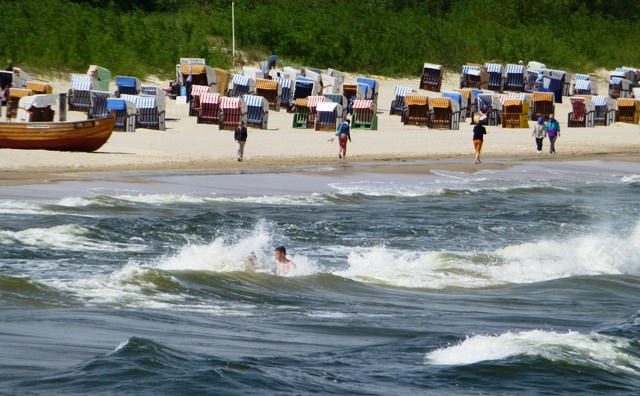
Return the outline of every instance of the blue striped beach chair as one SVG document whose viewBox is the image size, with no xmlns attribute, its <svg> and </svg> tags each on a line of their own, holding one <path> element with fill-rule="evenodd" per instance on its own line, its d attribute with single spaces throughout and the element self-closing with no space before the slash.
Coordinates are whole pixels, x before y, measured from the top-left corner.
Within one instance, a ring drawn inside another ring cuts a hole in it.
<svg viewBox="0 0 640 396">
<path fill-rule="evenodd" d="M 136 127 L 137 109 L 134 103 L 121 98 L 107 98 L 107 110 L 116 114 L 115 130 L 127 132 L 135 132 Z"/>
<path fill-rule="evenodd" d="M 328 101 L 317 103 L 316 112 L 316 116 L 314 129 L 317 131 L 328 131 L 335 132 L 337 128 L 343 121 L 343 111 L 342 107 L 339 103 Z"/>
<path fill-rule="evenodd" d="M 502 106 L 499 98 L 496 93 L 490 92 L 492 93 L 483 93 L 477 95 L 477 104 L 478 110 L 482 110 L 486 107 L 492 109 L 488 116 L 487 125 L 492 126 L 497 126 L 501 124 L 502 112 Z"/>
<path fill-rule="evenodd" d="M 132 95 L 138 95 L 140 92 L 140 88 L 141 82 L 139 78 L 133 77 L 121 76 L 117 76 L 115 82 L 117 89 L 115 92 L 115 97 L 119 97 L 123 94 Z"/>
<path fill-rule="evenodd" d="M 492 91 L 502 93 L 504 92 L 505 85 L 504 66 L 501 64 L 486 63 L 485 66 L 489 75 L 488 87 L 486 88 Z"/>
<path fill-rule="evenodd" d="M 161 106 L 156 96 L 140 95 L 135 95 L 121 94 L 119 97 L 135 104 L 138 113 L 136 121 L 136 126 L 138 127 L 162 130 L 162 131 L 166 130 L 165 121 L 165 108 Z"/>
<path fill-rule="evenodd" d="M 229 97 L 241 98 L 245 95 L 251 94 L 255 93 L 255 81 L 248 76 L 234 74 L 231 81 L 232 83 L 232 87 L 229 91 Z"/>
<path fill-rule="evenodd" d="M 594 122 L 594 126 L 608 126 L 615 122 L 616 118 L 616 107 L 617 102 L 613 99 L 605 96 L 592 96 L 591 99 L 595 107 Z"/>
<path fill-rule="evenodd" d="M 574 77 L 573 91 L 573 95 L 597 95 L 598 93 L 597 81 L 596 81 L 595 77 L 590 76 L 581 74 L 575 74 Z"/>
<path fill-rule="evenodd" d="M 509 64 L 506 67 L 506 71 L 505 90 L 509 90 L 519 92 L 523 92 L 525 83 L 525 69 L 523 65 Z"/>
<path fill-rule="evenodd" d="M 251 95 L 244 95 L 243 98 L 247 106 L 247 124 L 253 126 L 259 127 L 261 129 L 267 129 L 268 125 L 269 107 L 268 100 L 261 96 Z"/>
<path fill-rule="evenodd" d="M 483 89 L 488 87 L 489 79 L 489 75 L 485 66 L 473 64 L 471 65 L 462 65 L 462 70 L 460 78 L 459 89 L 468 88 Z"/>
<path fill-rule="evenodd" d="M 292 98 L 292 86 L 293 80 L 285 78 L 279 77 L 273 77 L 274 81 L 278 82 L 281 88 L 280 99 L 280 106 L 284 106 L 287 108 Z"/>
<path fill-rule="evenodd" d="M 402 115 L 403 109 L 404 111 L 405 102 L 404 100 L 406 95 L 412 93 L 418 93 L 415 89 L 407 87 L 396 86 L 394 90 L 394 94 L 395 98 L 391 103 L 389 113 L 391 115 L 397 114 Z"/>
<path fill-rule="evenodd" d="M 316 84 L 313 80 L 300 77 L 295 81 L 292 97 L 288 105 L 287 110 L 288 112 L 292 112 L 295 104 L 298 99 L 304 99 L 310 96 L 316 95 L 316 89 L 315 88 Z"/>
<path fill-rule="evenodd" d="M 69 110 L 88 111 L 91 106 L 91 90 L 98 90 L 99 86 L 98 81 L 95 77 L 85 74 L 71 74 L 71 87 L 68 93 L 68 106 Z"/>
<path fill-rule="evenodd" d="M 341 107 L 342 114 L 340 115 L 341 119 L 346 119 L 347 115 L 348 115 L 347 110 L 348 101 L 347 100 L 345 96 L 340 93 L 333 94 L 329 94 L 325 93 L 323 96 L 329 101 L 340 104 L 340 109 Z"/>
<path fill-rule="evenodd" d="M 99 91 L 91 91 L 91 105 L 88 111 L 88 119 L 109 117 L 111 111 L 107 109 L 107 102 L 111 95 L 109 92 Z"/>
</svg>

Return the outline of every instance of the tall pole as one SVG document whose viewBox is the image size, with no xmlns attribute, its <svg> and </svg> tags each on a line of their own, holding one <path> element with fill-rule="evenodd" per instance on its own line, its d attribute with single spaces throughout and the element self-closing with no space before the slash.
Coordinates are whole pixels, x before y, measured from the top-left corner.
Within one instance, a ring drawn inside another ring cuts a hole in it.
<svg viewBox="0 0 640 396">
<path fill-rule="evenodd" d="M 234 2 L 232 2 L 232 68 L 235 68 L 235 17 Z"/>
</svg>

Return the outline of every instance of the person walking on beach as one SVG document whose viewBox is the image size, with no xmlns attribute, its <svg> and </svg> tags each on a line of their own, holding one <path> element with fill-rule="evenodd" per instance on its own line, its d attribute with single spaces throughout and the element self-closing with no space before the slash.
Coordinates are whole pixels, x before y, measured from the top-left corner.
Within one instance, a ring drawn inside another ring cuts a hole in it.
<svg viewBox="0 0 640 396">
<path fill-rule="evenodd" d="M 287 275 L 291 269 L 296 267 L 295 263 L 290 260 L 286 258 L 286 249 L 284 246 L 280 246 L 275 249 L 275 256 L 277 267 L 276 271 L 278 275 Z"/>
<path fill-rule="evenodd" d="M 556 139 L 560 136 L 560 127 L 558 121 L 555 119 L 553 114 L 549 114 L 549 120 L 546 124 L 547 134 L 550 144 L 550 153 L 555 153 L 555 143 Z"/>
<path fill-rule="evenodd" d="M 486 128 L 484 127 L 485 121 L 480 121 L 474 126 L 473 131 L 473 140 L 475 151 L 475 159 L 474 164 L 481 164 L 480 155 L 483 143 L 483 135 L 487 134 Z"/>
<path fill-rule="evenodd" d="M 244 149 L 248 134 L 246 126 L 244 126 L 244 121 L 240 120 L 237 127 L 235 129 L 234 134 L 234 138 L 237 144 L 237 161 L 242 163 L 243 157 Z"/>
<path fill-rule="evenodd" d="M 542 152 L 542 148 L 543 140 L 547 135 L 547 128 L 544 122 L 544 117 L 539 117 L 538 122 L 534 126 L 532 136 L 535 137 L 537 152 L 540 155 Z"/>
<path fill-rule="evenodd" d="M 339 127 L 339 130 L 337 131 L 339 146 L 339 152 L 338 157 L 341 159 L 346 159 L 347 141 L 351 142 L 350 129 L 350 120 L 346 119 Z"/>
</svg>

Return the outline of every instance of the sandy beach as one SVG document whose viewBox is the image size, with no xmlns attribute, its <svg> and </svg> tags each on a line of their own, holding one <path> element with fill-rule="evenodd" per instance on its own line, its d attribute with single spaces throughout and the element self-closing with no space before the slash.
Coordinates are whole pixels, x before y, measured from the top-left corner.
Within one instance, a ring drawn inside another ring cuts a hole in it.
<svg viewBox="0 0 640 396">
<path fill-rule="evenodd" d="M 608 127 L 598 126 L 594 128 L 567 128 L 567 118 L 571 108 L 568 98 L 564 96 L 562 104 L 556 104 L 556 116 L 561 126 L 561 136 L 556 143 L 557 154 L 549 154 L 547 140 L 542 155 L 537 154 L 531 133 L 533 121 L 528 129 L 508 129 L 488 125 L 482 156 L 484 164 L 473 165 L 472 125 L 467 121 L 460 124 L 460 130 L 439 130 L 403 125 L 398 115 L 388 115 L 396 86 L 413 87 L 422 94 L 441 96 L 440 92 L 418 90 L 419 79 L 393 79 L 373 76 L 379 81 L 378 113 L 378 131 L 352 131 L 352 142 L 348 146 L 348 160 L 340 160 L 337 156 L 337 140 L 331 141 L 333 133 L 291 128 L 293 115 L 282 109 L 278 112 L 270 111 L 268 130 L 250 128 L 243 162 L 236 162 L 233 131 L 220 131 L 217 125 L 198 124 L 195 117 L 188 116 L 188 106 L 167 98 L 166 131 L 138 128 L 134 133 L 114 132 L 107 144 L 94 153 L 77 153 L 34 150 L 0 149 L 0 185 L 80 178 L 95 172 L 114 172 L 178 170 L 212 170 L 229 171 L 299 166 L 338 165 L 342 168 L 355 168 L 374 163 L 382 164 L 421 160 L 435 161 L 433 166 L 470 171 L 499 166 L 508 166 L 509 160 L 527 160 L 546 161 L 590 159 L 629 161 L 638 162 L 640 158 L 640 126 L 626 123 L 615 123 Z M 448 73 L 441 91 L 458 88 L 458 74 Z M 70 81 L 48 81 L 53 86 L 55 94 L 69 91 Z M 86 113 L 69 110 L 67 120 L 86 120 Z M 168 87 L 169 82 L 156 80 L 143 83 L 160 87 Z M 599 92 L 607 94 L 606 80 L 600 80 Z M 112 81 L 111 90 L 116 90 Z"/>
</svg>

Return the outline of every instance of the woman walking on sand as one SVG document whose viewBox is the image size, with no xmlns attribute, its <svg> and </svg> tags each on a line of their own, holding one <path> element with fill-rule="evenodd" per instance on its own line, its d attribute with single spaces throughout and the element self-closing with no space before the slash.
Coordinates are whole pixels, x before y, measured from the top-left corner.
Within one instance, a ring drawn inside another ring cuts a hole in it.
<svg viewBox="0 0 640 396">
<path fill-rule="evenodd" d="M 480 155 L 482 149 L 483 141 L 483 135 L 487 134 L 486 128 L 484 126 L 487 120 L 483 120 L 478 122 L 473 129 L 473 141 L 475 149 L 475 159 L 474 164 L 481 164 Z"/>
<path fill-rule="evenodd" d="M 347 140 L 351 143 L 350 130 L 350 122 L 347 118 L 340 126 L 337 132 L 339 145 L 339 152 L 338 157 L 341 159 L 346 159 L 347 144 Z"/>
<path fill-rule="evenodd" d="M 547 128 L 544 122 L 544 117 L 539 117 L 538 122 L 534 126 L 533 130 L 532 135 L 535 139 L 537 148 L 537 153 L 540 155 L 542 152 L 542 148 L 543 140 L 547 135 Z"/>
</svg>

